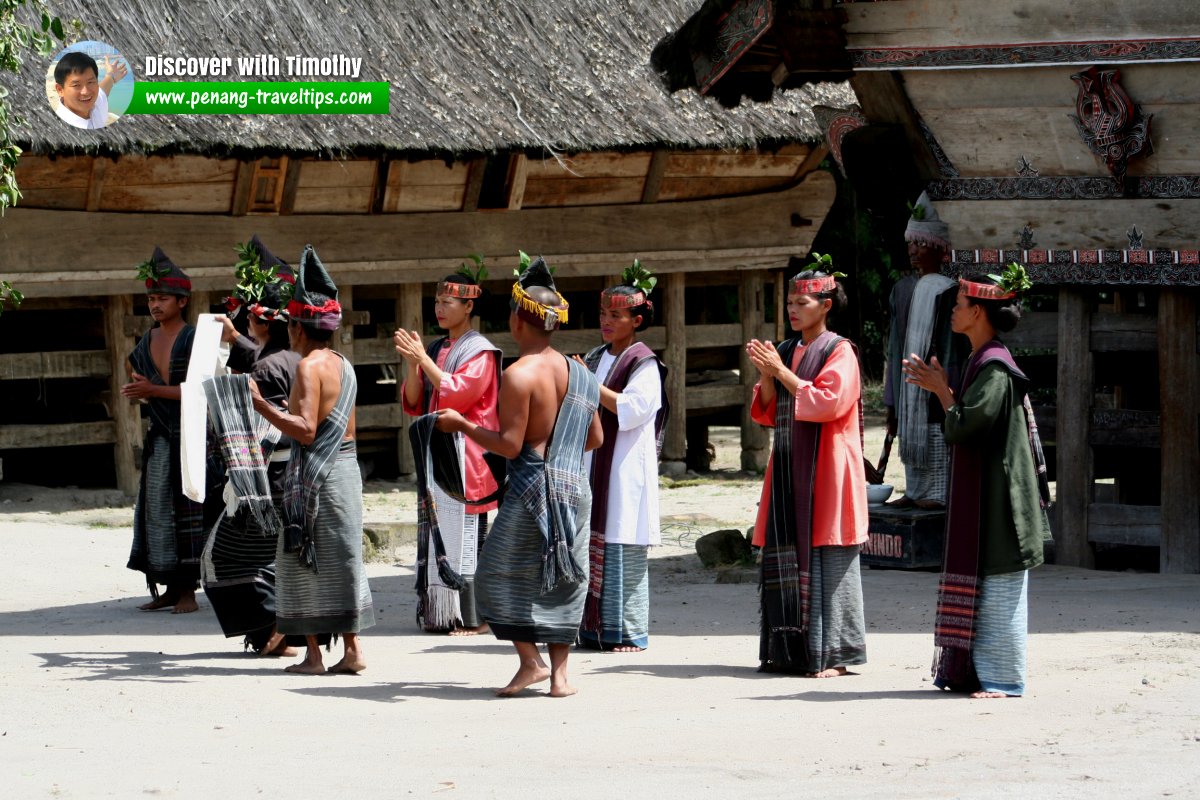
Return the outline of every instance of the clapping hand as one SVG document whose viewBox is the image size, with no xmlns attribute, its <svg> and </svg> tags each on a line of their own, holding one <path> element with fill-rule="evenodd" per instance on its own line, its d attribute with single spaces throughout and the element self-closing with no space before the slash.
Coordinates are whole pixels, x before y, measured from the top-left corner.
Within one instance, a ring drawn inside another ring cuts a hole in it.
<svg viewBox="0 0 1200 800">
<path fill-rule="evenodd" d="M 940 394 L 942 390 L 948 390 L 948 380 L 944 369 L 940 364 L 936 356 L 932 357 L 928 364 L 914 353 L 902 361 L 902 367 L 907 383 L 912 384 L 935 394 Z"/>
<path fill-rule="evenodd" d="M 778 352 L 773 344 L 769 341 L 761 341 L 753 338 L 746 344 L 746 351 L 749 359 L 762 378 L 769 379 L 778 376 L 784 367 Z"/>
<path fill-rule="evenodd" d="M 393 339 L 396 352 L 413 366 L 417 365 L 425 355 L 425 349 L 419 334 L 414 331 L 407 331 L 400 329 L 394 333 Z"/>
</svg>

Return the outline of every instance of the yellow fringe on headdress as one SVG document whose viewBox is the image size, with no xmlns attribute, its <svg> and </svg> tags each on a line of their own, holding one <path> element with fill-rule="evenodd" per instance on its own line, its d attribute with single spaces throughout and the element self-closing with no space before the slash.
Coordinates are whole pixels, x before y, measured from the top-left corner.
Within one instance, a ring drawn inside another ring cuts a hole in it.
<svg viewBox="0 0 1200 800">
<path fill-rule="evenodd" d="M 513 284 L 512 297 L 515 303 L 522 309 L 544 321 L 549 311 L 556 313 L 559 325 L 568 323 L 568 314 L 569 304 L 561 294 L 555 291 L 561 305 L 557 306 L 545 306 L 535 300 L 527 294 L 518 281 Z"/>
</svg>

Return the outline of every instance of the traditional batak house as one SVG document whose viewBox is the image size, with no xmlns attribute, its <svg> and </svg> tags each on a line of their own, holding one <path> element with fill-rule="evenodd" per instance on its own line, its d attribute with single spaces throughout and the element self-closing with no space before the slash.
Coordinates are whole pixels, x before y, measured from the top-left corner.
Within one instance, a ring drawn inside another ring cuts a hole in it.
<svg viewBox="0 0 1200 800">
<path fill-rule="evenodd" d="M 660 46 L 657 57 L 673 90 L 693 86 L 734 106 L 743 98 L 766 99 L 821 81 L 850 78 L 858 104 L 817 110 L 833 155 L 858 188 L 892 184 L 894 196 L 911 198 L 926 188 L 954 239 L 952 273 L 998 268 L 1011 260 L 1023 263 L 1044 292 L 1009 340 L 1038 384 L 1043 437 L 1053 445 L 1051 468 L 1057 481 L 1057 563 L 1091 566 L 1098 544 L 1157 547 L 1162 572 L 1200 573 L 1200 358 L 1198 354 L 1197 299 L 1200 276 L 1200 153 L 1194 133 L 1200 118 L 1200 5 L 1187 0 L 884 0 L 877 2 L 711 0 Z M 786 103 L 792 91 L 771 98 Z"/>
<path fill-rule="evenodd" d="M 359 371 L 359 450 L 395 474 L 412 472 L 390 335 L 398 325 L 432 335 L 432 284 L 476 252 L 489 264 L 493 340 L 513 353 L 507 334 L 507 296 L 519 249 L 546 256 L 573 305 L 570 326 L 555 340 L 566 352 L 584 352 L 598 342 L 598 291 L 636 257 L 661 278 L 654 299 L 663 321 L 643 337 L 672 367 L 667 393 L 674 409 L 663 458 L 680 466 L 690 449 L 685 433 L 694 422 L 691 450 L 703 452 L 706 420 L 740 420 L 755 372 L 737 369 L 744 340 L 777 334 L 775 270 L 807 251 L 835 196 L 832 176 L 816 169 L 826 153 L 811 107 L 853 102 L 846 85 L 813 85 L 775 104 L 728 111 L 711 99 L 669 94 L 647 62 L 654 44 L 690 14 L 689 2 L 459 2 L 454 4 L 368 2 L 343 9 L 326 5 L 256 8 L 212 1 L 140 11 L 134 24 L 129 4 L 103 1 L 55 6 L 62 18 L 81 17 L 91 39 L 108 41 L 126 55 L 139 79 L 147 57 L 291 55 L 362 58 L 360 80 L 390 83 L 390 113 L 384 116 L 130 116 L 96 132 L 71 128 L 57 119 L 43 96 L 45 64 L 28 63 L 11 98 L 29 119 L 18 176 L 24 199 L 0 221 L 0 271 L 27 295 L 23 307 L 0 318 L 0 451 L 12 478 L 79 482 L 82 471 L 134 490 L 142 432 L 138 408 L 121 399 L 125 357 L 148 323 L 134 267 L 159 246 L 193 277 L 193 307 L 209 309 L 231 290 L 234 245 L 257 233 L 271 250 L 293 264 L 311 241 L 339 285 L 347 320 L 337 342 Z M 768 441 L 758 426 L 745 425 L 743 464 L 762 467 Z"/>
</svg>

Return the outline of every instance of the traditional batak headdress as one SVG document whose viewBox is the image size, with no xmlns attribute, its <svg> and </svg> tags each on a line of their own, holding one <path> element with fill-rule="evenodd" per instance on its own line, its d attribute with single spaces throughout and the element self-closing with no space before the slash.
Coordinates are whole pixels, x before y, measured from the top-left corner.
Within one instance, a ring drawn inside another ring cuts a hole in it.
<svg viewBox="0 0 1200 800">
<path fill-rule="evenodd" d="M 335 330 L 341 322 L 342 310 L 337 298 L 338 294 L 336 286 L 321 262 L 312 245 L 307 244 L 302 254 L 294 292 L 291 300 L 286 307 L 291 320 L 314 323 L 316 327 L 322 330 Z M 314 294 L 324 295 L 327 299 L 318 301 Z"/>
<path fill-rule="evenodd" d="M 986 276 L 996 283 L 984 283 L 961 278 L 959 282 L 961 290 L 969 297 L 985 300 L 1006 300 L 1014 298 L 1019 294 L 1029 290 L 1033 285 L 1024 267 L 1016 262 L 1010 262 L 1000 275 L 990 274 Z"/>
<path fill-rule="evenodd" d="M 948 253 L 951 249 L 948 225 L 940 219 L 926 192 L 922 192 L 915 205 L 911 207 L 911 215 L 905 233 L 905 242 L 915 242 L 938 247 Z"/>
<path fill-rule="evenodd" d="M 138 266 L 137 277 L 145 282 L 146 294 L 167 294 L 185 297 L 191 297 L 192 284 L 187 274 L 169 259 L 160 248 L 156 247 L 151 258 Z"/>
<path fill-rule="evenodd" d="M 602 309 L 628 309 L 646 305 L 652 310 L 654 305 L 647 299 L 656 285 L 658 279 L 641 265 L 640 260 L 635 259 L 631 266 L 626 268 L 622 273 L 622 283 L 615 287 L 611 287 L 602 291 L 600 303 Z M 614 290 L 622 286 L 636 288 L 634 293 L 615 293 Z"/>
<path fill-rule="evenodd" d="M 239 257 L 234 269 L 237 285 L 233 294 L 222 301 L 230 317 L 236 317 L 244 308 L 267 323 L 278 319 L 287 320 L 286 306 L 292 295 L 296 278 L 294 272 L 290 266 L 267 249 L 258 236 L 254 235 L 248 243 L 236 245 L 235 249 Z"/>
<path fill-rule="evenodd" d="M 513 286 L 512 293 L 512 303 L 515 311 L 522 319 L 547 331 L 553 331 L 568 322 L 569 304 L 557 290 L 550 270 L 542 256 L 527 263 L 528 256 L 521 252 L 523 268 Z M 557 302 L 552 305 L 543 305 L 528 294 L 527 289 L 541 287 L 551 290 L 557 297 Z"/>
<path fill-rule="evenodd" d="M 846 277 L 844 273 L 833 271 L 832 255 L 813 252 L 814 262 L 804 266 L 803 271 L 789 281 L 788 288 L 788 296 L 800 294 L 817 295 L 835 291 L 837 278 Z M 800 278 L 806 272 L 819 272 L 826 272 L 824 276 Z M 793 264 L 800 259 L 791 259 L 789 264 Z"/>
<path fill-rule="evenodd" d="M 469 258 L 477 265 L 474 271 L 464 262 L 456 273 L 471 279 L 474 283 L 462 283 L 442 280 L 438 283 L 435 294 L 447 296 L 462 300 L 473 300 L 479 298 L 483 291 L 481 284 L 487 277 L 487 270 L 484 264 L 483 257 L 477 254 L 470 254 Z"/>
</svg>

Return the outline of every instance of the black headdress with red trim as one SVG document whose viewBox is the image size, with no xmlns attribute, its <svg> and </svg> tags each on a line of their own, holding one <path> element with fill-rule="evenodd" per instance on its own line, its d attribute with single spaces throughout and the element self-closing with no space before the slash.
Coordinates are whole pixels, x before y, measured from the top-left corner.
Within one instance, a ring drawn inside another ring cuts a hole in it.
<svg viewBox="0 0 1200 800">
<path fill-rule="evenodd" d="M 147 294 L 167 294 L 185 297 L 191 297 L 192 283 L 186 273 L 167 257 L 160 248 L 156 247 L 150 260 L 140 265 L 138 269 L 138 277 L 144 280 Z"/>
<path fill-rule="evenodd" d="M 311 245 L 307 244 L 303 252 L 297 274 L 295 290 L 287 308 L 289 316 L 295 320 L 314 323 L 319 328 L 325 330 L 335 330 L 341 322 L 341 306 L 337 299 L 339 291 Z"/>
</svg>

